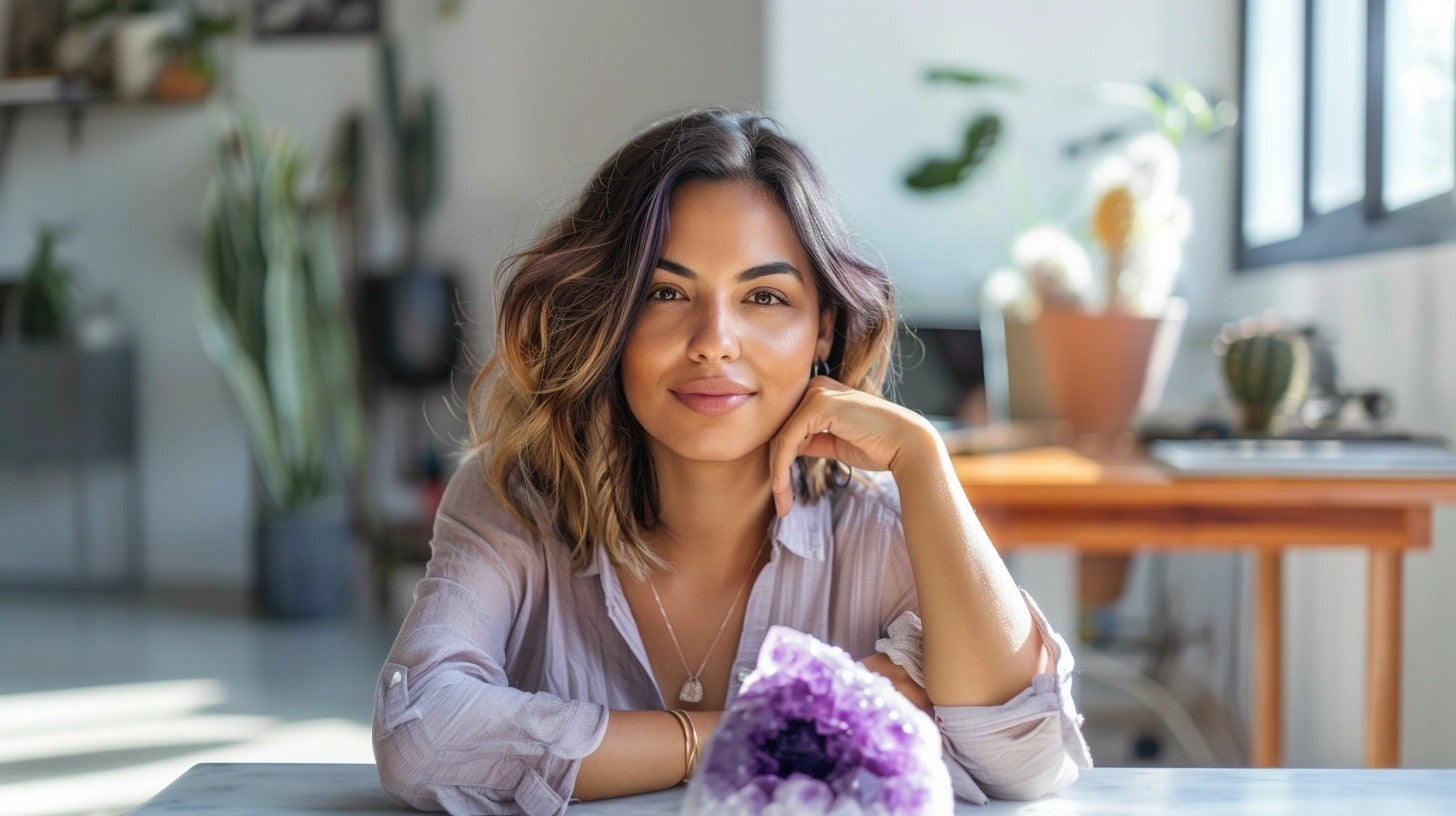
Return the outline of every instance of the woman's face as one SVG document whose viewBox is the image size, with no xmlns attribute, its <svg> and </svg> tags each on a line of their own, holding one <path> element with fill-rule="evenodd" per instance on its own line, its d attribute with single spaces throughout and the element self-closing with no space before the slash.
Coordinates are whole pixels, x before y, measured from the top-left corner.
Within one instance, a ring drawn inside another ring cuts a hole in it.
<svg viewBox="0 0 1456 816">
<path fill-rule="evenodd" d="M 654 460 L 670 454 L 697 461 L 735 461 L 764 447 L 798 404 L 806 390 L 813 361 L 827 358 L 832 337 L 833 310 L 821 315 L 816 283 L 808 260 L 787 216 L 767 189 L 754 182 L 692 180 L 677 187 L 670 201 L 667 237 L 653 275 L 646 300 L 627 338 L 621 368 L 627 402 L 648 436 Z"/>
</svg>

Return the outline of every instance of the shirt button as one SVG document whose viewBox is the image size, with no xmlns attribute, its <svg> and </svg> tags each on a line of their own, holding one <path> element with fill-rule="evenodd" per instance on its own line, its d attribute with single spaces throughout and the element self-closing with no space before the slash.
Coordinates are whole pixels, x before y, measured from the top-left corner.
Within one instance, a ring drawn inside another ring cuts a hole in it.
<svg viewBox="0 0 1456 816">
<path fill-rule="evenodd" d="M 736 675 L 736 681 L 741 684 L 749 675 L 752 671 L 749 669 L 739 669 Z"/>
<path fill-rule="evenodd" d="M 402 675 L 400 671 L 394 672 L 389 681 L 388 686 L 390 688 L 397 686 L 402 680 Z"/>
</svg>

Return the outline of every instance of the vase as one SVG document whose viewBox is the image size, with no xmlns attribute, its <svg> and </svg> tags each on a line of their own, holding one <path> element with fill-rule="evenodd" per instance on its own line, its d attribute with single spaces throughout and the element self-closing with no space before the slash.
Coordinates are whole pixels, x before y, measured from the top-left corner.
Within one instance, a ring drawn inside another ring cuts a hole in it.
<svg viewBox="0 0 1456 816">
<path fill-rule="evenodd" d="M 1180 298 L 1171 298 L 1160 316 L 1148 316 L 1118 311 L 1092 312 L 1069 308 L 1043 310 L 1034 323 L 1037 352 L 1051 401 L 1058 418 L 1065 423 L 1079 447 L 1105 448 L 1125 439 L 1134 417 L 1157 408 L 1186 322 L 1187 304 Z"/>
<path fill-rule="evenodd" d="M 347 504 L 340 495 L 283 515 L 261 519 L 257 529 L 256 548 L 256 588 L 261 611 L 268 617 L 295 619 L 336 617 L 348 609 L 354 575 L 354 533 Z"/>
<path fill-rule="evenodd" d="M 1043 422 L 1056 419 L 1038 357 L 1033 324 L 1002 305 L 992 302 L 983 296 L 979 322 L 983 359 L 983 378 L 987 401 L 987 419 L 994 423 L 1017 422 Z"/>
</svg>

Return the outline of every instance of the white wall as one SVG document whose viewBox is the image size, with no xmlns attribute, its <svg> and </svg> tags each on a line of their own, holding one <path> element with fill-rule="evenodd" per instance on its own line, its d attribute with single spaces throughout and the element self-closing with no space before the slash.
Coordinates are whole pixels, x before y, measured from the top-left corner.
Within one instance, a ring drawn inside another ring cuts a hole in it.
<svg viewBox="0 0 1456 816">
<path fill-rule="evenodd" d="M 763 4 L 637 0 L 610 2 L 465 2 L 459 21 L 437 29 L 432 46 L 434 71 L 447 102 L 450 133 L 450 185 L 433 235 L 443 257 L 468 259 L 482 304 L 480 318 L 489 318 L 486 302 L 495 265 L 508 251 L 522 249 L 563 203 L 574 197 L 596 166 L 637 129 L 666 113 L 683 107 L 719 104 L 742 109 L 761 105 L 763 82 Z"/>
<path fill-rule="evenodd" d="M 1009 165 L 1018 168 L 1043 207 L 1084 165 L 1069 165 L 1057 152 L 1065 137 L 1085 133 L 1092 124 L 1124 118 L 1087 101 L 1089 84 L 1100 79 L 1140 80 L 1153 73 L 1171 73 L 1228 96 L 1237 95 L 1238 4 L 1135 0 L 1096 4 L 1059 0 L 1025 4 L 921 0 L 896 4 L 823 0 L 773 0 L 768 7 L 768 97 L 772 108 L 808 146 L 825 169 L 854 228 L 881 253 L 900 286 L 905 312 L 914 318 L 971 322 L 980 276 L 1005 260 L 998 251 L 1022 225 L 1016 185 L 992 175 L 962 190 L 928 199 L 910 196 L 898 179 L 924 148 L 952 146 L 968 113 L 994 102 L 1010 119 Z M 1168 403 L 1189 410 L 1221 399 L 1206 339 L 1219 322 L 1273 308 L 1292 319 L 1317 319 L 1337 331 L 1342 372 L 1350 384 L 1388 387 L 1395 394 L 1403 426 L 1456 435 L 1456 368 L 1442 363 L 1443 350 L 1456 347 L 1456 330 L 1440 316 L 1456 307 L 1452 246 L 1240 275 L 1232 272 L 1233 142 L 1228 138 L 1184 150 L 1184 190 L 1192 202 L 1195 231 L 1187 246 L 1181 288 L 1192 304 L 1191 335 L 1183 346 Z M 1295 766 L 1359 766 L 1363 760 L 1364 560 L 1354 551 L 1333 549 L 1289 556 L 1286 569 L 1286 758 Z M 1411 766 L 1456 766 L 1456 708 L 1444 686 L 1456 661 L 1456 642 L 1440 628 L 1456 616 L 1456 600 L 1446 587 L 1456 567 L 1456 524 L 1449 510 L 1437 513 L 1434 551 L 1410 557 L 1407 578 L 1402 759 Z M 1237 604 L 1249 598 L 1247 563 L 1240 556 L 1203 555 L 1169 560 L 1173 593 L 1190 624 L 1214 626 L 1213 645 L 1193 655 L 1200 672 L 1240 711 L 1248 711 L 1248 615 Z M 929 86 L 918 79 L 924 67 L 943 63 L 1008 72 L 1025 80 L 1028 90 L 1016 96 Z"/>
<path fill-rule="evenodd" d="M 39 219 L 73 221 L 78 229 L 62 251 L 79 267 L 81 296 L 113 290 L 140 351 L 139 418 L 148 584 L 243 588 L 250 581 L 251 473 L 246 437 L 230 396 L 201 351 L 191 316 L 199 205 L 209 169 L 203 110 L 107 107 L 87 116 L 83 142 L 75 153 L 66 150 L 64 120 L 46 113 L 21 118 L 0 188 L 0 270 L 21 266 L 30 248 L 32 225 Z M 693 104 L 757 105 L 762 92 L 762 6 L 757 2 L 728 4 L 638 0 L 608 4 L 530 0 L 468 2 L 455 21 L 435 20 L 433 3 L 391 3 L 389 16 L 404 35 L 407 69 L 414 81 L 434 75 L 445 98 L 449 144 L 447 194 L 428 243 L 440 257 L 459 260 L 477 297 L 471 320 L 485 319 L 490 274 L 506 247 L 526 241 L 537 225 L 634 126 L 672 108 Z M 238 66 L 238 91 L 270 121 L 293 129 L 318 149 L 341 113 L 354 104 L 375 109 L 373 40 L 346 38 L 245 45 Z M 69 565 L 74 500 L 64 470 L 0 468 L 0 574 L 52 576 Z M 105 566 L 117 564 L 121 544 L 123 472 L 108 467 L 95 476 L 96 508 L 88 520 Z M 370 248 L 382 260 L 398 245 L 398 226 L 386 218 Z M 384 167 L 374 166 L 377 187 Z"/>
<path fill-rule="evenodd" d="M 918 319 L 969 320 L 983 275 L 1006 260 L 1003 247 L 1039 213 L 1053 212 L 1077 166 L 1060 158 L 1062 143 L 1104 124 L 1130 118 L 1132 111 L 1110 111 L 1088 101 L 1088 89 L 1095 78 L 1136 78 L 1159 54 L 1154 31 L 1164 5 L 1156 0 L 1124 0 L 1114 15 L 1102 4 L 1058 0 L 1028 4 L 931 0 L 902 3 L 779 0 L 769 4 L 768 96 L 773 111 L 806 143 L 836 189 L 847 218 L 882 255 L 897 279 L 904 312 Z M 1001 112 L 1006 129 L 1005 166 L 961 188 L 928 196 L 909 193 L 900 179 L 926 153 L 958 150 L 965 122 L 985 107 Z M 1024 89 L 1014 93 L 923 82 L 925 68 L 944 65 L 1004 72 L 1019 78 Z"/>
</svg>

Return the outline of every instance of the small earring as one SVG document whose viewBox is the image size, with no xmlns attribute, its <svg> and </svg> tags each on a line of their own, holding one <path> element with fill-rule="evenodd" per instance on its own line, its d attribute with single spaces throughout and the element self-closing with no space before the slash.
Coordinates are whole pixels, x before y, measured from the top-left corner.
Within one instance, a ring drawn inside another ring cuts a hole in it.
<svg viewBox="0 0 1456 816">
<path fill-rule="evenodd" d="M 831 373 L 828 364 L 822 360 L 816 360 L 811 367 L 810 374 L 811 378 L 815 376 L 827 376 Z"/>
</svg>

